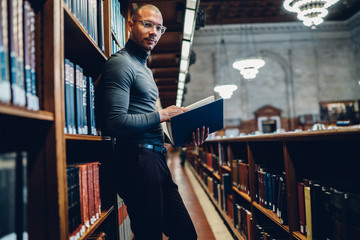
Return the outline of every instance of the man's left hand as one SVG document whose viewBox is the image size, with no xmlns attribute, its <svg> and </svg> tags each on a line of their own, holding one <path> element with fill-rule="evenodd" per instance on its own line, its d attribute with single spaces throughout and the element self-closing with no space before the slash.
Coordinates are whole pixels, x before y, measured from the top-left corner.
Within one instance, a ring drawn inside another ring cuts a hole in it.
<svg viewBox="0 0 360 240">
<path fill-rule="evenodd" d="M 204 126 L 200 129 L 198 128 L 193 132 L 192 137 L 193 142 L 191 143 L 195 146 L 199 146 L 203 144 L 206 140 L 209 134 L 209 128 L 207 128 Z"/>
</svg>

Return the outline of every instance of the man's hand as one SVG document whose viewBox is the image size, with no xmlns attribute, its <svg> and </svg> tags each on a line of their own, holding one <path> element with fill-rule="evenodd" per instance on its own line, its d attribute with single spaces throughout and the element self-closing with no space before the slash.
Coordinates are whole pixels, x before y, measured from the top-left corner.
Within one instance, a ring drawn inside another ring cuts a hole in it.
<svg viewBox="0 0 360 240">
<path fill-rule="evenodd" d="M 169 120 L 170 118 L 174 116 L 185 112 L 189 110 L 188 109 L 183 107 L 180 107 L 173 105 L 159 111 L 160 118 L 160 122 L 164 122 Z"/>
<path fill-rule="evenodd" d="M 201 133 L 200 134 L 200 129 L 198 128 L 193 132 L 192 136 L 193 142 L 191 143 L 195 146 L 199 146 L 203 144 L 206 140 L 209 134 L 209 128 L 206 128 L 204 125 L 201 129 Z"/>
</svg>

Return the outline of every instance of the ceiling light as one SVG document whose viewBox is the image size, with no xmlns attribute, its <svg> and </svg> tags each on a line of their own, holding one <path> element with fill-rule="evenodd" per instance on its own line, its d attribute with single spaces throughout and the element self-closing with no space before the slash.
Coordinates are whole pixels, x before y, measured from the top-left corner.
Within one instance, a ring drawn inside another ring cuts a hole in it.
<svg viewBox="0 0 360 240">
<path fill-rule="evenodd" d="M 197 0 L 187 0 L 186 3 L 186 8 L 187 8 L 195 10 L 197 6 Z"/>
<path fill-rule="evenodd" d="M 325 16 L 327 16 L 328 12 L 327 8 L 339 1 L 337 0 L 285 0 L 283 4 L 284 8 L 289 11 L 297 13 L 297 18 L 302 21 L 305 26 L 310 26 L 314 27 L 322 23 Z"/>
<path fill-rule="evenodd" d="M 188 59 L 190 54 L 190 41 L 183 40 L 182 42 L 181 53 L 181 58 L 186 59 Z"/>
<path fill-rule="evenodd" d="M 185 85 L 184 82 L 179 82 L 178 85 L 178 89 L 184 89 Z"/>
<path fill-rule="evenodd" d="M 248 59 L 238 60 L 233 63 L 233 68 L 238 69 L 245 79 L 254 79 L 259 71 L 257 70 L 260 68 L 265 65 L 265 61 L 261 59 L 254 58 L 250 58 Z"/>
<path fill-rule="evenodd" d="M 183 38 L 189 40 L 191 39 L 193 32 L 193 31 L 195 24 L 195 10 L 186 9 L 185 12 L 184 26 L 183 33 Z"/>
<path fill-rule="evenodd" d="M 186 72 L 188 69 L 188 60 L 182 59 L 180 62 L 180 71 L 182 72 Z"/>
<path fill-rule="evenodd" d="M 242 56 L 234 62 L 232 66 L 236 69 L 239 70 L 244 79 L 254 79 L 259 71 L 259 68 L 263 67 L 265 65 L 265 61 L 262 59 L 256 56 L 257 52 L 254 38 L 251 33 L 251 30 L 249 26 L 245 26 L 244 35 L 243 33 L 244 38 L 244 42 L 242 51 L 241 52 Z M 248 34 L 246 33 L 249 32 Z"/>
<path fill-rule="evenodd" d="M 228 84 L 226 85 L 220 85 L 215 87 L 214 90 L 214 91 L 219 93 L 219 94 L 222 98 L 227 99 L 231 98 L 232 95 L 235 90 L 237 90 L 237 86 L 233 84 Z"/>
</svg>

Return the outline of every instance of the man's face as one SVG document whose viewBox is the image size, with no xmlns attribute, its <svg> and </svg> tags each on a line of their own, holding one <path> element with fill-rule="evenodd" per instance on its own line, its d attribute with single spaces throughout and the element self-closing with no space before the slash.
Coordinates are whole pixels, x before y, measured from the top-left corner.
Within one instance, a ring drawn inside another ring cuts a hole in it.
<svg viewBox="0 0 360 240">
<path fill-rule="evenodd" d="M 135 17 L 134 21 L 130 20 L 128 24 L 129 24 L 130 38 L 146 51 L 151 51 L 155 47 L 161 36 L 161 32 L 157 31 L 155 26 L 150 30 L 144 27 L 143 23 L 138 21 L 149 21 L 154 24 L 154 26 L 163 24 L 163 21 L 161 13 L 155 11 L 147 8 L 144 8 L 139 10 L 138 14 Z"/>
</svg>

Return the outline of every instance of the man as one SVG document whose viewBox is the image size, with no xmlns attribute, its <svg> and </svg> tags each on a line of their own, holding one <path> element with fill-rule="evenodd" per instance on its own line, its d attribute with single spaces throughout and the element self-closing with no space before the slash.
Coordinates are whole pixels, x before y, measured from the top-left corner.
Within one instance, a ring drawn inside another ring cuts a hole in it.
<svg viewBox="0 0 360 240">
<path fill-rule="evenodd" d="M 158 91 L 150 69 L 146 65 L 146 60 L 166 29 L 163 25 L 162 15 L 158 8 L 152 5 L 146 4 L 134 10 L 131 20 L 128 21 L 129 39 L 124 48 L 109 58 L 104 67 L 101 81 L 103 93 L 103 126 L 105 134 L 117 137 L 114 153 L 113 173 L 116 190 L 125 201 L 131 221 L 131 227 L 136 240 L 162 239 L 162 232 L 173 240 L 178 239 L 190 240 L 197 239 L 196 231 L 180 196 L 176 185 L 173 181 L 164 156 L 164 137 L 160 123 L 168 120 L 173 116 L 187 111 L 184 107 L 170 106 L 157 112 L 156 101 L 158 97 Z M 209 129 L 202 128 L 193 133 L 193 145 L 201 145 L 207 137 Z"/>
</svg>

